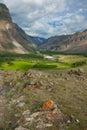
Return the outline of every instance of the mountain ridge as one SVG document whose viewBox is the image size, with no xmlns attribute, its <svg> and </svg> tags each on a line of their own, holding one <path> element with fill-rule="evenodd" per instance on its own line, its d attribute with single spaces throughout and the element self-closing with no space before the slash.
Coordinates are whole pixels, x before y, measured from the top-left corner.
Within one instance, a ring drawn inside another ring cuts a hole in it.
<svg viewBox="0 0 87 130">
<path fill-rule="evenodd" d="M 80 54 L 86 54 L 87 52 L 87 29 L 82 32 L 77 32 L 73 34 L 64 35 L 56 36 L 51 37 L 47 39 L 39 37 L 34 37 L 29 35 L 25 33 L 23 29 L 17 25 L 18 24 L 13 23 L 12 19 L 10 15 L 9 9 L 6 6 L 6 5 L 0 3 L 0 53 L 4 53 L 2 52 L 9 53 L 7 52 L 14 53 L 19 53 L 23 54 L 27 53 L 36 52 L 36 50 L 51 51 L 53 52 L 64 53 Z"/>
<path fill-rule="evenodd" d="M 34 52 L 35 50 L 35 46 L 32 42 L 32 41 L 27 38 L 27 34 L 16 24 L 15 25 L 12 21 L 12 18 L 11 18 L 9 10 L 4 4 L 0 4 L 0 15 L 1 13 L 0 18 L 0 52 L 2 52 L 3 54 L 3 52 L 18 53 L 24 54 L 25 53 Z"/>
<path fill-rule="evenodd" d="M 57 52 L 70 53 L 86 53 L 87 51 L 87 30 L 82 31 L 84 32 L 77 32 L 73 34 L 63 35 L 51 37 L 47 39 L 44 43 L 39 46 L 40 49 L 43 50 L 51 51 L 55 52 L 53 51 Z"/>
</svg>

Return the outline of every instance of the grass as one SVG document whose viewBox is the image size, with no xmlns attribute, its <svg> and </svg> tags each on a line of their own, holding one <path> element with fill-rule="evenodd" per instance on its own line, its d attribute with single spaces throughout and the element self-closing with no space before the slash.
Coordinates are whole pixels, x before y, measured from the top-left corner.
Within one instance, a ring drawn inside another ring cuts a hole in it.
<svg viewBox="0 0 87 130">
<path fill-rule="evenodd" d="M 57 60 L 53 60 L 45 59 L 43 58 L 43 54 L 34 54 L 30 55 L 32 54 L 26 55 L 12 55 L 8 54 L 10 55 L 1 55 L 0 58 L 0 69 L 7 70 L 12 70 L 27 71 L 29 69 L 45 70 L 58 70 L 67 69 L 74 68 L 82 66 L 85 66 L 87 63 L 87 57 L 83 56 L 66 55 L 62 54 L 63 55 L 58 54 L 52 55 L 57 58 L 55 59 Z"/>
<path fill-rule="evenodd" d="M 9 92 L 6 97 L 6 98 L 10 99 L 10 100 L 14 98 L 15 95 L 15 98 L 20 97 L 20 95 L 25 95 L 25 102 L 26 104 L 24 108 L 23 108 L 24 110 L 29 109 L 31 112 L 32 113 L 36 112 L 40 110 L 44 102 L 45 102 L 49 99 L 52 99 L 58 106 L 58 107 L 62 112 L 70 117 L 73 116 L 73 120 L 72 122 L 66 130 L 86 130 L 87 124 L 87 115 L 86 117 L 87 106 L 86 102 L 87 100 L 86 83 L 87 85 L 86 74 L 84 77 L 84 81 L 77 79 L 77 77 L 73 76 L 75 77 L 69 75 L 63 71 L 62 74 L 62 76 L 60 72 L 56 73 L 51 73 L 49 76 L 35 77 L 35 80 L 42 83 L 42 87 L 40 86 L 42 88 L 35 88 L 23 87 L 24 85 L 24 81 L 26 84 L 27 80 L 26 77 L 22 77 L 25 79 L 21 80 L 21 78 L 15 80 L 17 82 L 14 87 L 14 90 Z M 53 84 L 51 87 L 53 88 L 53 91 L 52 92 L 48 91 L 45 87 L 49 85 L 50 83 L 54 83 Z M 28 78 L 28 82 L 34 82 L 34 78 Z M 54 128 L 51 130 L 58 130 L 58 129 L 55 125 Z M 78 124 L 76 121 L 77 118 L 80 122 Z M 19 112 L 21 111 L 21 114 L 23 110 L 21 109 L 20 109 Z M 14 111 L 14 106 L 13 108 L 13 113 Z M 65 79 L 67 76 L 67 80 Z M 14 79 L 14 75 L 13 78 Z M 33 130 L 32 128 L 31 130 Z M 37 72 L 38 74 L 38 71 Z M 12 79 L 12 76 L 11 77 Z M 17 110 L 17 107 L 16 108 Z"/>
<path fill-rule="evenodd" d="M 29 62 L 25 61 L 14 61 L 10 64 L 4 63 L 2 66 L 3 69 L 6 70 L 25 70 L 25 71 L 33 67 L 34 63 Z"/>
<path fill-rule="evenodd" d="M 26 71 L 29 69 L 41 70 L 46 71 L 50 71 L 49 76 L 38 77 L 38 76 L 34 78 L 29 78 L 23 77 L 23 79 L 17 77 L 16 73 L 14 73 L 13 77 L 11 75 L 11 81 L 13 79 L 15 85 L 13 85 L 13 88 L 15 88 L 11 90 L 7 93 L 6 98 L 10 100 L 15 97 L 16 98 L 21 96 L 19 95 L 25 95 L 25 103 L 26 105 L 24 109 L 23 107 L 24 110 L 29 109 L 30 109 L 32 113 L 39 110 L 44 102 L 50 99 L 54 100 L 63 113 L 66 114 L 71 117 L 72 116 L 74 117 L 73 121 L 67 129 L 68 130 L 86 130 L 87 128 L 87 113 L 86 115 L 87 109 L 87 103 L 86 105 L 87 97 L 87 91 L 86 93 L 87 87 L 87 72 L 86 75 L 82 75 L 81 77 L 85 79 L 83 80 L 85 81 L 78 79 L 81 78 L 75 75 L 68 75 L 67 72 L 68 70 L 74 68 L 78 68 L 80 67 L 86 70 L 87 70 L 87 57 L 85 56 L 75 55 L 53 54 L 53 56 L 57 58 L 57 59 L 53 61 L 46 59 L 43 58 L 43 54 L 38 55 L 36 54 L 30 55 L 32 54 L 26 55 L 12 55 L 8 54 L 10 55 L 1 55 L 0 58 L 0 68 L 4 70 L 11 70 Z M 42 83 L 42 87 L 40 86 L 42 88 L 34 88 L 24 87 L 26 82 L 34 82 L 34 80 Z M 52 86 L 53 91 L 51 92 L 46 89 L 47 88 L 45 87 L 50 85 L 50 83 L 54 83 L 50 86 Z M 55 125 L 53 129 L 53 130 L 57 130 L 58 129 Z M 75 119 L 79 119 L 80 121 L 78 124 Z M 12 112 L 14 112 L 14 106 L 12 109 Z M 20 114 L 20 111 L 24 111 L 20 109 L 19 112 Z M 8 83 L 9 81 L 9 75 L 8 77 Z M 8 87 L 8 84 L 4 86 Z M 18 109 L 16 106 L 15 110 Z M 8 116 L 9 118 L 9 114 L 8 112 Z M 15 74 L 16 76 L 16 77 L 14 76 Z M 63 71 L 58 71 L 61 70 Z"/>
</svg>

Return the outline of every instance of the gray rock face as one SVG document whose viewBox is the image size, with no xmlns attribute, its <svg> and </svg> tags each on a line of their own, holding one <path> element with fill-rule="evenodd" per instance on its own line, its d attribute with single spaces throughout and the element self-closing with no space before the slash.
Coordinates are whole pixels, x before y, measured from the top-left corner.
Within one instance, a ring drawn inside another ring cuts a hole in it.
<svg viewBox="0 0 87 130">
<path fill-rule="evenodd" d="M 12 20 L 8 9 L 5 5 L 0 3 L 0 20 L 6 20 L 11 22 Z"/>
<path fill-rule="evenodd" d="M 40 49 L 45 50 L 56 52 L 62 52 L 71 54 L 73 53 L 77 54 L 80 53 L 84 53 L 82 54 L 87 53 L 87 41 L 86 43 L 87 39 L 87 30 L 84 30 L 86 31 L 76 33 L 71 35 L 64 35 L 51 37 L 47 39 L 44 43 L 40 45 Z"/>
<path fill-rule="evenodd" d="M 23 53 L 33 52 L 35 48 L 33 43 L 27 38 L 27 34 L 17 25 L 13 23 L 10 15 L 9 10 L 4 4 L 0 4 L 0 52 L 9 52 L 20 53 L 25 54 Z"/>
</svg>

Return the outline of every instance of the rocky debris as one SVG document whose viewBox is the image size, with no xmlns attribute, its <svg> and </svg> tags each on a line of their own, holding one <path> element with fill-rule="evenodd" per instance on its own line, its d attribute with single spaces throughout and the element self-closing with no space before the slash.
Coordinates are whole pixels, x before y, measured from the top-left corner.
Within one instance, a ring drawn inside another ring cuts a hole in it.
<svg viewBox="0 0 87 130">
<path fill-rule="evenodd" d="M 34 70 L 30 70 L 26 72 L 23 77 L 26 76 L 28 78 L 33 78 L 38 77 L 39 78 L 44 75 L 45 77 L 45 73 L 40 71 Z"/>
<path fill-rule="evenodd" d="M 4 127 L 5 119 L 5 106 L 6 108 L 5 97 L 1 95 L 0 95 L 0 128 Z"/>
<path fill-rule="evenodd" d="M 25 110 L 22 114 L 24 118 L 25 122 L 24 120 L 24 125 L 22 126 L 27 127 L 28 127 L 34 124 L 35 124 L 35 128 L 43 128 L 52 127 L 56 120 L 59 125 L 64 127 L 67 123 L 68 125 L 69 120 L 70 119 L 59 110 L 57 106 L 53 100 L 48 100 L 47 102 L 43 104 L 42 109 L 41 111 L 36 112 L 32 114 L 31 115 L 30 110 Z"/>
<path fill-rule="evenodd" d="M 32 89 L 45 89 L 50 92 L 54 91 L 53 90 L 54 84 L 54 80 L 52 78 L 54 77 L 50 78 L 50 74 L 46 73 L 36 70 L 30 70 L 26 72 L 25 72 L 22 77 L 21 77 L 24 82 L 25 80 L 28 81 L 24 83 L 24 89 L 26 90 L 27 87 L 29 90 Z"/>
<path fill-rule="evenodd" d="M 14 129 L 17 130 L 29 130 L 21 126 L 18 127 Z"/>
<path fill-rule="evenodd" d="M 24 73 L 22 73 L 20 72 L 21 73 L 15 72 L 16 73 L 6 71 L 4 75 L 5 77 L 5 84 L 7 87 L 7 92 L 11 91 L 10 90 L 14 92 L 15 92 L 15 89 L 14 88 L 18 89 L 19 85 L 21 90 L 24 89 L 24 91 L 39 89 L 40 91 L 40 89 L 44 89 L 50 92 L 55 92 L 54 88 L 55 82 L 54 79 L 55 78 L 53 75 L 51 78 L 51 75 L 47 73 L 36 70 L 30 70 Z M 58 79 L 56 79 L 55 80 L 57 80 L 56 83 L 57 81 L 58 83 Z"/>
<path fill-rule="evenodd" d="M 62 95 L 60 95 L 56 96 L 58 93 L 57 92 L 64 89 L 64 93 L 63 94 L 67 92 L 69 93 L 69 91 L 67 91 L 68 87 L 72 85 L 73 80 L 71 79 L 74 79 L 78 85 L 80 85 L 77 79 L 81 78 L 79 77 L 84 77 L 85 79 L 86 71 L 85 73 L 81 70 L 76 69 L 72 69 L 72 71 L 69 71 L 65 73 L 56 73 L 54 76 L 54 74 L 31 70 L 25 73 L 21 72 L 9 72 L 9 74 L 6 70 L 4 74 L 8 75 L 9 76 L 5 76 L 5 85 L 4 89 L 7 90 L 8 87 L 9 89 L 5 93 L 8 99 L 8 114 L 6 115 L 8 119 L 7 122 L 9 126 L 6 127 L 10 128 L 14 129 L 15 128 L 20 130 L 21 128 L 28 129 L 35 129 L 40 130 L 45 129 L 49 129 L 59 127 L 59 130 L 65 130 L 69 125 L 74 124 L 74 123 L 79 125 L 81 123 L 78 117 L 73 117 L 71 114 L 67 116 L 58 108 L 62 107 L 60 108 L 63 108 L 63 103 L 62 105 L 60 100 L 59 103 L 59 107 L 57 105 L 53 100 L 48 100 L 46 99 L 51 99 L 55 91 L 55 95 L 56 99 L 58 97 Z M 79 75 L 73 70 L 75 70 L 81 74 L 81 76 L 77 76 Z M 71 85 L 66 83 L 68 79 L 69 83 L 71 82 Z M 79 106 L 80 105 L 76 104 L 76 107 L 79 108 Z M 74 71 L 70 74 L 72 75 L 66 73 Z M 3 119 L 3 116 L 1 116 L 1 119 Z M 86 78 L 85 80 L 84 79 L 86 85 Z M 11 83 L 10 87 L 9 84 L 9 83 Z M 0 83 L 1 87 L 3 86 Z M 47 100 L 45 103 L 44 100 Z M 28 76 L 27 78 L 27 74 L 29 74 Z M 66 84 L 62 84 L 62 82 L 64 83 Z M 84 88 L 86 88 L 87 86 L 85 87 L 84 85 Z M 2 110 L 0 107 L 0 111 Z M 64 85 L 63 86 L 63 87 L 60 86 Z M 65 107 L 64 110 L 66 109 Z M 14 88 L 14 92 L 13 90 Z"/>
<path fill-rule="evenodd" d="M 0 129 L 3 128 L 4 128 L 5 120 L 5 113 L 6 105 L 6 101 L 4 93 L 2 93 L 3 89 L 3 73 L 4 72 L 0 71 Z"/>
<path fill-rule="evenodd" d="M 70 75 L 73 75 L 82 76 L 84 72 L 82 71 L 84 70 L 78 69 L 76 70 L 71 70 L 67 73 Z"/>
<path fill-rule="evenodd" d="M 22 107 L 26 104 L 25 103 L 24 97 L 25 98 L 24 96 L 20 96 L 20 97 L 16 99 L 12 99 L 10 102 L 10 105 L 13 105 L 14 104 L 18 106 L 18 107 Z"/>
<path fill-rule="evenodd" d="M 30 110 L 27 110 L 23 112 L 22 115 L 26 118 L 30 117 Z"/>
<path fill-rule="evenodd" d="M 37 130 L 39 127 L 39 129 L 43 128 L 52 127 L 54 125 L 50 123 L 48 124 L 49 123 L 45 124 L 47 123 L 44 124 L 43 122 L 36 126 Z"/>
<path fill-rule="evenodd" d="M 81 69 L 74 69 L 69 71 L 68 70 L 68 74 L 71 76 L 74 76 L 77 80 L 82 81 L 86 80 L 84 78 L 84 74 L 85 74 L 83 70 Z"/>
<path fill-rule="evenodd" d="M 21 102 L 25 102 L 24 101 L 25 96 L 20 96 L 19 98 L 13 99 L 12 99 L 10 103 L 12 104 L 16 104 Z"/>
</svg>

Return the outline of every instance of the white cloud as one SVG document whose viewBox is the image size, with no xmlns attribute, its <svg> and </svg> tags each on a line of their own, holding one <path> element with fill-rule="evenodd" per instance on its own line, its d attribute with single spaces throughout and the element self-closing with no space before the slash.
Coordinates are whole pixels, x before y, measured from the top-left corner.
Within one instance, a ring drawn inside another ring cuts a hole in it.
<svg viewBox="0 0 87 130">
<path fill-rule="evenodd" d="M 0 3 L 3 3 L 4 1 L 5 0 L 0 0 Z"/>
<path fill-rule="evenodd" d="M 10 10 L 11 14 L 13 18 L 14 23 L 15 22 L 25 30 L 28 34 L 33 35 L 47 37 L 55 35 L 69 33 L 73 33 L 76 29 L 76 31 L 80 29 L 84 29 L 87 27 L 86 20 L 87 22 L 86 16 L 81 15 L 80 13 L 87 12 L 86 7 L 87 0 L 81 1 L 83 0 L 75 0 L 77 1 L 69 0 L 71 1 L 67 0 L 20 0 L 22 1 L 16 0 L 4 0 L 4 2 L 8 7 Z M 48 23 L 52 23 L 53 24 L 48 24 Z"/>
</svg>

